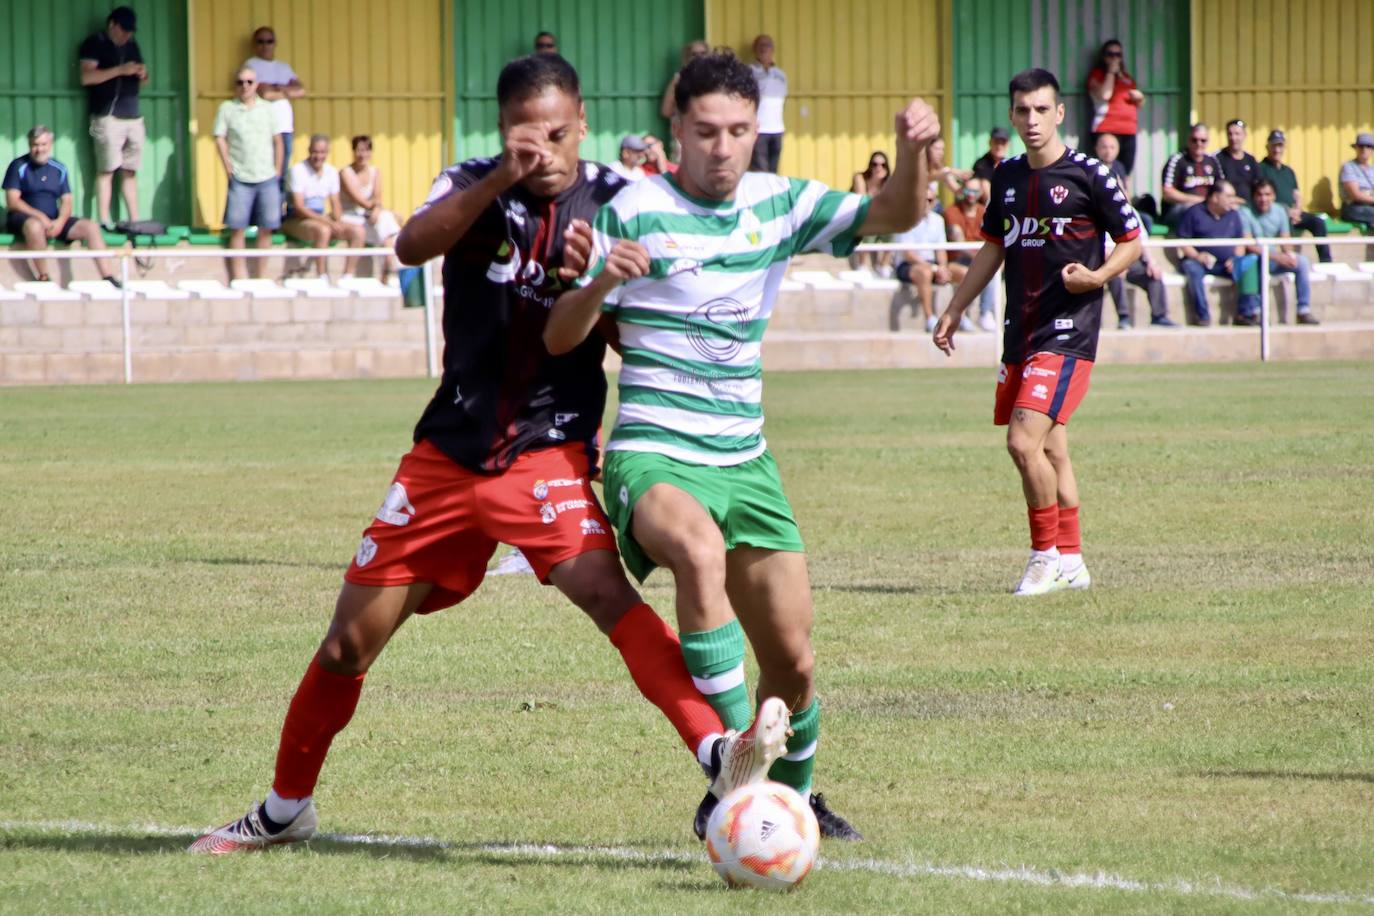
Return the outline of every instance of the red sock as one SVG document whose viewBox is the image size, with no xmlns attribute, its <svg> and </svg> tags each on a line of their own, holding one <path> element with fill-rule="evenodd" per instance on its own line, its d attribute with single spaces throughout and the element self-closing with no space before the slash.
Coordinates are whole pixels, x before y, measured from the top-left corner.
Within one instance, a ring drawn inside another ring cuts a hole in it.
<svg viewBox="0 0 1374 916">
<path fill-rule="evenodd" d="M 694 684 L 684 661 L 679 637 L 645 602 L 632 608 L 617 624 L 609 636 L 610 641 L 620 652 L 634 682 L 646 699 L 655 705 L 675 727 L 691 752 L 695 754 L 702 741 L 711 733 L 723 733 L 725 729 L 718 715 Z"/>
<path fill-rule="evenodd" d="M 312 795 L 332 740 L 351 720 L 360 695 L 365 674 L 355 676 L 332 673 L 322 668 L 315 657 L 311 662 L 290 704 L 282 730 L 276 765 L 273 788 L 282 798 L 302 798 Z"/>
<path fill-rule="evenodd" d="M 1028 508 L 1032 550 L 1047 551 L 1055 548 L 1059 529 L 1059 508 L 1056 503 L 1042 508 Z"/>
<path fill-rule="evenodd" d="M 1060 553 L 1081 553 L 1081 536 L 1079 522 L 1079 506 L 1069 508 L 1059 507 L 1058 518 L 1057 545 Z"/>
</svg>

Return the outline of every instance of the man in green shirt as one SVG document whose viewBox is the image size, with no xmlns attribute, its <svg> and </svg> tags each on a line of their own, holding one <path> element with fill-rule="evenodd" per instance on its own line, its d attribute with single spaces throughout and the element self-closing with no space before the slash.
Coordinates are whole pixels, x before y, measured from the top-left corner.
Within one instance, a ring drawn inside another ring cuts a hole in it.
<svg viewBox="0 0 1374 916">
<path fill-rule="evenodd" d="M 236 75 L 237 97 L 221 103 L 216 115 L 213 131 L 218 152 L 229 179 L 224 222 L 230 233 L 229 248 L 243 249 L 247 226 L 251 225 L 258 227 L 257 246 L 261 250 L 271 246 L 273 231 L 280 227 L 282 207 L 278 179 L 284 153 L 282 137 L 277 131 L 276 120 L 271 107 L 257 96 L 257 74 L 250 68 L 241 68 Z M 243 278 L 245 269 L 242 258 L 232 258 L 230 262 L 231 275 L 236 279 Z M 259 276 L 264 259 L 256 258 L 253 273 Z"/>
<path fill-rule="evenodd" d="M 1274 183 L 1265 177 L 1254 183 L 1253 202 L 1239 211 L 1246 236 L 1253 239 L 1291 237 L 1289 215 L 1275 203 L 1277 198 Z M 1298 253 L 1295 246 L 1285 245 L 1278 248 L 1271 248 L 1269 269 L 1271 274 L 1293 273 L 1295 277 L 1297 304 L 1297 324 L 1316 325 L 1320 323 L 1310 310 L 1310 261 L 1303 255 Z M 1249 250 L 1256 254 L 1260 253 L 1260 246 L 1251 246 Z"/>
<path fill-rule="evenodd" d="M 1287 213 L 1293 231 L 1309 231 L 1314 237 L 1324 238 L 1328 235 L 1325 221 L 1319 214 L 1302 211 L 1300 189 L 1294 170 L 1283 162 L 1287 138 L 1282 130 L 1275 129 L 1270 132 L 1267 143 L 1267 156 L 1259 164 L 1259 175 L 1272 183 L 1275 189 L 1278 207 Z M 1317 245 L 1318 260 L 1323 263 L 1331 263 L 1331 257 L 1329 245 Z"/>
</svg>

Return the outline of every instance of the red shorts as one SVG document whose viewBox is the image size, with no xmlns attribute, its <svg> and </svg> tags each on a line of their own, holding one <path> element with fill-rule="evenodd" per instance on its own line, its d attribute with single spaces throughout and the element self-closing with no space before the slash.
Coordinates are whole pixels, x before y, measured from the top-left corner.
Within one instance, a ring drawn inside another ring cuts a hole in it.
<svg viewBox="0 0 1374 916">
<path fill-rule="evenodd" d="M 425 439 L 404 456 L 384 501 L 362 539 L 356 555 L 345 576 L 346 581 L 365 586 L 396 586 L 428 581 L 434 587 L 417 612 L 428 613 L 460 602 L 479 586 L 499 541 L 520 547 L 540 581 L 545 583 L 551 569 L 565 560 L 593 550 L 616 551 L 613 530 L 590 485 L 590 463 L 585 444 L 571 444 L 523 453 L 502 475 L 479 475 L 455 463 Z"/>
<path fill-rule="evenodd" d="M 1014 408 L 1023 408 L 1046 415 L 1058 424 L 1066 424 L 1088 391 L 1093 362 L 1081 358 L 1042 351 L 1034 354 L 1025 363 L 1003 363 L 999 369 L 994 411 L 994 425 L 1008 425 Z"/>
</svg>

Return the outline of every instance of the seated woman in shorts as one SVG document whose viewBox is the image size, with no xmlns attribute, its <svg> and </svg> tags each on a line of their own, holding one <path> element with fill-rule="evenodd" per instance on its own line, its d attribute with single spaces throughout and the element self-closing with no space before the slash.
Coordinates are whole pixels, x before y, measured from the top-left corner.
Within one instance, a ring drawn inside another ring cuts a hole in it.
<svg viewBox="0 0 1374 916">
<path fill-rule="evenodd" d="M 369 136 L 361 135 L 352 138 L 353 161 L 340 171 L 341 195 L 344 222 L 363 227 L 365 246 L 370 247 L 384 246 L 393 249 L 401 228 L 396 215 L 382 206 L 382 177 L 378 168 L 372 164 L 373 147 Z M 381 274 L 383 278 L 400 266 L 393 256 L 385 260 Z"/>
</svg>

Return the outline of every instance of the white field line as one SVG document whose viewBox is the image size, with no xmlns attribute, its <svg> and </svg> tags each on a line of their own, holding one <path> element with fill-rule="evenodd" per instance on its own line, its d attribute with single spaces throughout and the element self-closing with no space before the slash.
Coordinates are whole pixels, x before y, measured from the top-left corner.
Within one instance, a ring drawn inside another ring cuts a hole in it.
<svg viewBox="0 0 1374 916">
<path fill-rule="evenodd" d="M 1077 873 L 1023 866 L 998 867 L 886 861 L 873 859 L 821 859 L 816 868 L 829 871 L 872 873 L 904 879 L 930 877 L 1032 886 L 1200 896 L 1246 901 L 1281 901 L 1301 903 L 1374 906 L 1374 894 L 1334 892 L 1289 892 L 1274 888 L 1252 888 L 1224 883 L 1220 879 L 1148 881 L 1133 879 L 1101 871 Z M 369 834 L 318 833 L 314 838 L 340 844 L 378 847 L 480 852 L 536 859 L 563 859 L 582 861 L 605 859 L 671 864 L 704 865 L 704 856 L 666 849 L 650 851 L 610 846 L 568 846 L 516 843 L 462 844 L 433 838 Z M 30 831 L 92 837 L 182 837 L 189 840 L 201 834 L 201 828 L 168 826 L 149 823 L 118 827 L 71 820 L 38 820 L 34 821 L 0 821 L 0 832 Z"/>
</svg>

